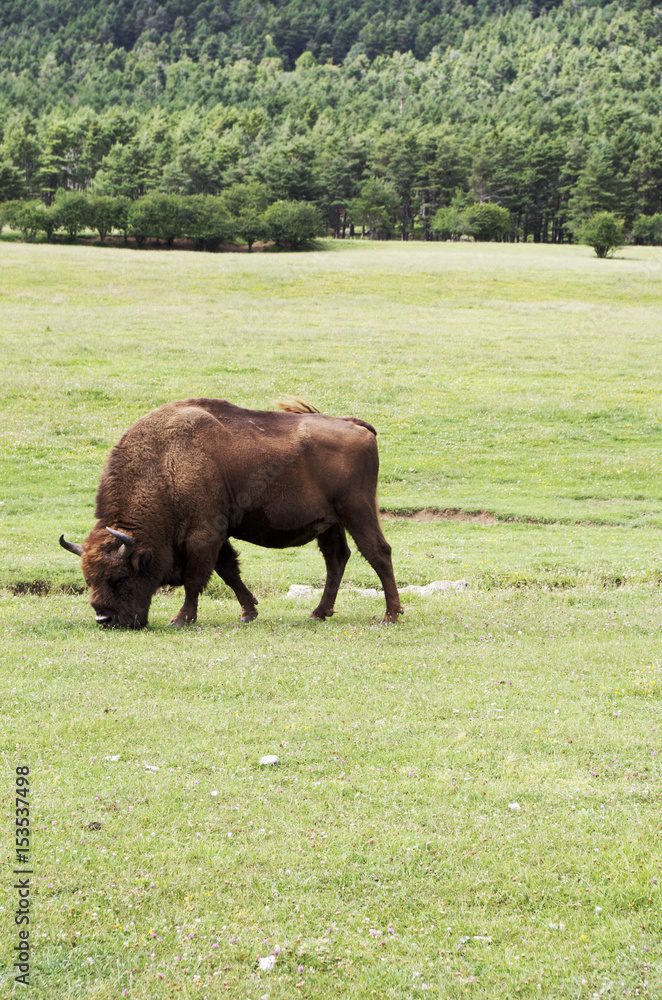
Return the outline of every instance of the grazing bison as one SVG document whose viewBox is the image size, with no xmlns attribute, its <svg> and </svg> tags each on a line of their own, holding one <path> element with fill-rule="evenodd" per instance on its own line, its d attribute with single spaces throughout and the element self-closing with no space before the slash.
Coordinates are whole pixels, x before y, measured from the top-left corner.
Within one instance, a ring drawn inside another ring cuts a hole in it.
<svg viewBox="0 0 662 1000">
<path fill-rule="evenodd" d="M 285 412 L 246 410 L 223 400 L 199 398 L 166 404 L 139 419 L 112 449 L 102 472 L 96 503 L 97 524 L 81 546 L 59 539 L 64 548 L 82 557 L 82 568 L 99 625 L 124 627 L 146 627 L 151 598 L 161 585 L 184 586 L 186 600 L 170 624 L 183 625 L 196 621 L 198 598 L 214 570 L 238 597 L 244 623 L 257 617 L 257 600 L 241 580 L 237 553 L 227 539 L 233 537 L 271 548 L 299 546 L 316 538 L 328 569 L 323 595 L 310 617 L 322 620 L 333 614 L 335 600 L 349 555 L 345 528 L 383 583 L 386 603 L 385 621 L 394 623 L 402 612 L 393 572 L 391 550 L 380 528 L 376 496 L 379 461 L 375 428 L 358 418 L 333 418 L 298 400 L 278 404 Z"/>
</svg>

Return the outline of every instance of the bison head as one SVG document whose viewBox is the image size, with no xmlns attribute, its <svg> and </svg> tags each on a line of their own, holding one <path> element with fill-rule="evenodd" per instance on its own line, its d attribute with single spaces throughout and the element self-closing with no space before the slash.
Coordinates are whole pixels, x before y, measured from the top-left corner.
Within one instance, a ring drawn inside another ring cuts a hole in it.
<svg viewBox="0 0 662 1000">
<path fill-rule="evenodd" d="M 97 623 L 104 628 L 115 627 L 144 628 L 147 624 L 149 608 L 156 587 L 151 571 L 154 558 L 151 551 L 139 548 L 131 536 L 111 528 L 95 528 L 82 546 L 68 542 L 61 536 L 59 541 L 62 547 L 82 557 L 82 567 L 84 578 L 90 589 L 90 602 L 95 611 Z"/>
</svg>

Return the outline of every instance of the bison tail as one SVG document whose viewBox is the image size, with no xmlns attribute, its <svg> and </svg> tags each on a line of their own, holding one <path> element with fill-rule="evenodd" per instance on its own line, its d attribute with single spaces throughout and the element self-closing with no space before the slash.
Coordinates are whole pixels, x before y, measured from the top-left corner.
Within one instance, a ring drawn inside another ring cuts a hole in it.
<svg viewBox="0 0 662 1000">
<path fill-rule="evenodd" d="M 276 405 L 283 411 L 291 413 L 321 413 L 316 407 L 305 401 L 295 397 L 288 396 L 275 401 Z"/>
<path fill-rule="evenodd" d="M 359 418 L 351 417 L 345 417 L 341 419 L 343 419 L 354 424 L 365 428 L 371 432 L 376 438 L 377 432 L 374 426 L 366 421 Z"/>
</svg>

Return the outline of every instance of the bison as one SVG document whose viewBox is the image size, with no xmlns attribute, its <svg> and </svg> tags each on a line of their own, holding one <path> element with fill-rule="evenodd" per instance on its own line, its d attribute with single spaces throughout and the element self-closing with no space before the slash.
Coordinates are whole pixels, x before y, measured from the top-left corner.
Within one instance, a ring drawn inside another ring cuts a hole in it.
<svg viewBox="0 0 662 1000">
<path fill-rule="evenodd" d="M 214 570 L 234 592 L 241 607 L 241 622 L 256 619 L 258 602 L 240 577 L 238 554 L 228 540 L 233 537 L 271 548 L 298 546 L 316 539 L 326 564 L 326 581 L 321 600 L 309 617 L 322 621 L 334 613 L 334 604 L 349 555 L 345 528 L 382 582 L 386 603 L 385 622 L 395 622 L 402 611 L 391 560 L 391 549 L 380 528 L 376 496 L 379 462 L 375 428 L 361 419 L 326 415 L 300 400 L 279 401 L 282 412 L 244 409 L 221 399 L 195 398 L 166 404 L 140 418 L 111 450 L 102 472 L 96 500 L 97 523 L 81 546 L 60 538 L 60 546 L 82 557 L 82 569 L 99 626 L 145 628 L 153 595 L 161 585 L 184 586 L 186 599 L 170 624 L 185 625 L 196 621 L 198 598 Z"/>
</svg>

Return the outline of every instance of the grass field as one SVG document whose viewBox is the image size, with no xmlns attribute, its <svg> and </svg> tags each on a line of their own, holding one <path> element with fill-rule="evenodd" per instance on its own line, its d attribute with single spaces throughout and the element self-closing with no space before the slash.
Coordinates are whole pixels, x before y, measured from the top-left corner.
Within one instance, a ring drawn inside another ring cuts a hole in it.
<svg viewBox="0 0 662 1000">
<path fill-rule="evenodd" d="M 0 997 L 57 998 L 321 998 L 662 997 L 661 638 L 662 525 L 660 376 L 662 250 L 634 248 L 601 262 L 587 248 L 520 245 L 331 244 L 311 254 L 215 255 L 0 243 L 1 444 L 0 551 L 1 618 L 0 729 L 5 766 Z M 237 625 L 238 605 L 217 581 L 201 601 L 198 624 L 182 632 L 166 626 L 182 595 L 157 594 L 147 631 L 103 633 L 94 626 L 77 560 L 56 545 L 60 533 L 80 542 L 92 525 L 95 486 L 108 449 L 139 414 L 169 399 L 211 394 L 261 408 L 283 393 L 303 396 L 327 412 L 365 417 L 378 427 L 382 464 L 380 499 L 399 585 L 465 578 L 470 589 L 430 598 L 407 596 L 403 623 L 380 628 L 383 602 L 348 589 L 376 585 L 373 571 L 354 554 L 332 619 L 323 625 L 305 621 L 312 605 L 285 597 L 291 583 L 322 583 L 322 561 L 314 547 L 276 552 L 241 544 L 245 578 L 260 599 L 260 617 L 247 628 Z M 33 854 L 30 988 L 14 985 L 14 774 L 22 764 L 31 767 Z M 460 512 L 458 520 L 403 517 L 420 510 Z M 280 756 L 276 768 L 259 766 L 264 753 Z M 257 962 L 275 956 L 270 973 Z"/>
</svg>

